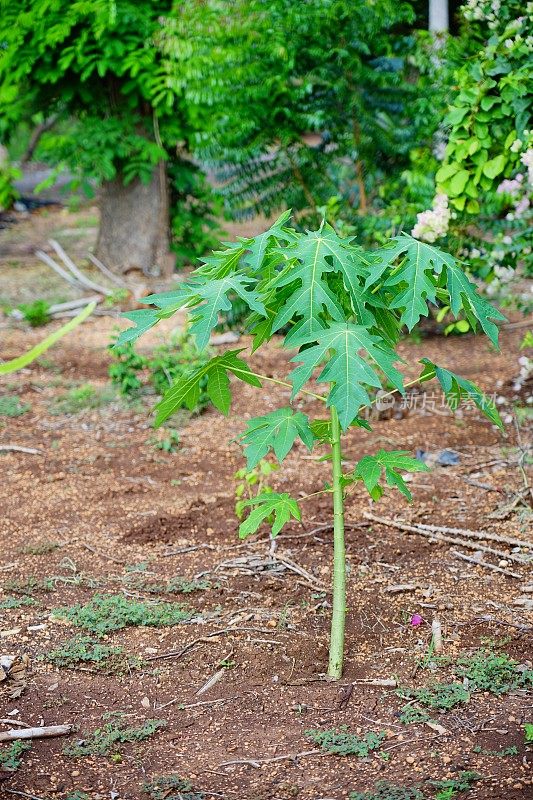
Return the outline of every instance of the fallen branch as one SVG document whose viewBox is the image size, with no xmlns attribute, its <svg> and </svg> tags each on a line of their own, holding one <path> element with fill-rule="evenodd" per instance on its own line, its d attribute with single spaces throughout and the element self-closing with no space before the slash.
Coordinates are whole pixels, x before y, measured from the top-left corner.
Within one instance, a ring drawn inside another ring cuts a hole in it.
<svg viewBox="0 0 533 800">
<path fill-rule="evenodd" d="M 0 444 L 0 452 L 20 452 L 24 453 L 29 454 L 41 455 L 43 451 L 39 449 L 26 447 L 13 444 L 8 444 L 4 445 Z"/>
<path fill-rule="evenodd" d="M 41 250 L 38 250 L 34 252 L 37 258 L 38 258 L 50 267 L 61 277 L 68 283 L 79 290 L 83 290 L 85 288 L 75 278 L 56 263 L 48 254 Z"/>
<path fill-rule="evenodd" d="M 299 575 L 314 589 L 321 592 L 331 593 L 331 590 L 317 582 L 316 578 L 303 568 L 294 562 L 287 558 L 274 553 L 273 558 L 284 565 L 288 569 Z"/>
<path fill-rule="evenodd" d="M 107 296 L 111 296 L 113 292 L 105 287 L 96 283 L 85 276 L 79 269 L 57 241 L 50 239 L 49 243 L 66 267 L 74 277 L 83 287 Z"/>
<path fill-rule="evenodd" d="M 458 551 L 452 550 L 452 554 L 458 559 L 486 568 L 513 578 L 520 579 L 523 577 L 516 573 L 501 567 L 488 563 L 484 561 L 480 561 L 473 557 L 467 555 Z"/>
<path fill-rule="evenodd" d="M 442 526 L 437 526 L 420 523 L 415 523 L 415 527 L 425 530 L 446 534 L 457 534 L 468 537 L 517 546 L 526 547 L 533 550 L 533 543 L 525 541 L 512 537 L 508 537 L 493 533 L 481 531 L 474 531 L 466 529 Z"/>
<path fill-rule="evenodd" d="M 503 560 L 512 560 L 524 566 L 524 560 L 516 555 L 503 552 L 474 542 L 443 535 L 433 530 L 429 531 L 406 523 L 376 516 L 368 512 L 364 512 L 365 519 L 366 518 L 384 525 L 394 527 L 407 532 L 412 532 L 440 542 L 450 543 L 456 545 L 469 549 L 478 550 L 492 554 Z"/>
<path fill-rule="evenodd" d="M 91 302 L 99 303 L 103 297 L 99 294 L 86 297 L 80 298 L 63 303 L 56 304 L 49 307 L 48 312 L 51 315 L 57 314 L 62 312 L 80 308 Z"/>
<path fill-rule="evenodd" d="M 62 736 L 70 734 L 74 728 L 72 724 L 62 725 L 27 728 L 17 730 L 13 729 L 4 732 L 0 732 L 0 742 L 17 740 L 22 739 L 47 738 Z"/>
</svg>

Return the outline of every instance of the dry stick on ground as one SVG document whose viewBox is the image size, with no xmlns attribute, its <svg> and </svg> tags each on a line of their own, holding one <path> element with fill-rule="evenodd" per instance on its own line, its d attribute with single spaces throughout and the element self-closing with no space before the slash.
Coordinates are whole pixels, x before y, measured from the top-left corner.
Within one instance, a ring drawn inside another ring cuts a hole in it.
<svg viewBox="0 0 533 800">
<path fill-rule="evenodd" d="M 41 250 L 34 251 L 37 258 L 38 258 L 50 267 L 61 277 L 68 283 L 77 289 L 82 290 L 85 288 L 74 276 L 67 272 L 54 261 L 48 254 Z"/>
<path fill-rule="evenodd" d="M 22 739 L 47 738 L 62 736 L 70 734 L 74 728 L 72 724 L 67 725 L 47 726 L 43 727 L 25 728 L 17 730 L 13 729 L 4 732 L 0 732 L 0 742 L 11 741 Z"/>
<path fill-rule="evenodd" d="M 474 531 L 466 529 L 442 526 L 437 526 L 420 523 L 414 523 L 414 526 L 423 530 L 432 531 L 444 534 L 457 534 L 477 539 L 481 539 L 491 541 L 517 546 L 526 547 L 533 550 L 533 543 L 516 538 L 503 536 L 498 534 L 481 531 Z"/>
<path fill-rule="evenodd" d="M 317 749 L 309 751 L 305 751 L 297 753 L 272 757 L 255 759 L 238 759 L 220 763 L 217 768 L 236 765 L 248 765 L 259 769 L 261 764 L 275 762 L 285 760 L 296 760 L 300 758 L 316 755 L 326 755 L 328 754 L 324 751 Z"/>
<path fill-rule="evenodd" d="M 229 627 L 205 635 L 196 639 L 192 642 L 184 646 L 181 650 L 170 651 L 145 658 L 144 661 L 150 662 L 157 660 L 163 660 L 169 658 L 174 658 L 179 659 L 199 643 L 208 643 L 211 638 L 222 635 L 238 632 L 249 632 L 272 633 L 269 629 L 254 627 Z"/>
<path fill-rule="evenodd" d="M 443 535 L 435 531 L 428 531 L 418 527 L 402 522 L 376 516 L 368 512 L 364 512 L 365 519 L 366 518 L 386 526 L 396 527 L 396 528 L 421 535 L 436 541 L 449 543 L 471 549 L 489 553 L 505 560 L 511 560 L 525 566 L 525 562 L 518 556 L 513 554 L 509 554 L 474 542 Z"/>
<path fill-rule="evenodd" d="M 273 554 L 273 559 L 285 565 L 288 569 L 303 577 L 308 584 L 314 589 L 321 592 L 331 593 L 331 591 L 326 587 L 317 582 L 316 578 L 299 565 L 287 558 L 276 554 Z"/>
<path fill-rule="evenodd" d="M 28 454 L 41 455 L 43 451 L 39 449 L 26 447 L 12 444 L 8 444 L 4 445 L 0 444 L 0 452 L 20 452 Z"/>
<path fill-rule="evenodd" d="M 93 553 L 101 557 L 122 565 L 126 563 L 124 560 L 117 559 L 115 557 L 98 550 L 85 542 L 80 542 L 81 546 Z"/>
<path fill-rule="evenodd" d="M 459 559 L 500 573 L 517 579 L 522 579 L 522 576 L 516 573 L 506 569 L 483 561 L 480 561 L 473 557 L 467 555 L 458 551 L 452 550 L 452 555 Z"/>
</svg>

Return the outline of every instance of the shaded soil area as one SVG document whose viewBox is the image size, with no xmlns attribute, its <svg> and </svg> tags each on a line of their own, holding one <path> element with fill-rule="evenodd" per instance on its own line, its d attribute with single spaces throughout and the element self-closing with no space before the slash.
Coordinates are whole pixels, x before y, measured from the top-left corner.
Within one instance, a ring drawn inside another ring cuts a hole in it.
<svg viewBox="0 0 533 800">
<path fill-rule="evenodd" d="M 327 494 L 304 501 L 304 521 L 284 529 L 273 557 L 266 531 L 240 543 L 235 513 L 235 471 L 245 464 L 235 440 L 249 418 L 288 403 L 288 391 L 265 383 L 261 391 L 240 383 L 234 390 L 234 415 L 226 419 L 210 408 L 181 427 L 178 451 L 164 454 L 151 444 L 150 398 L 131 407 L 118 400 L 74 414 L 53 414 L 54 400 L 72 386 L 90 381 L 98 390 L 107 386 L 109 336 L 114 319 L 89 320 L 73 338 L 63 340 L 39 363 L 2 382 L 0 394 L 14 394 L 31 409 L 15 418 L 0 417 L 0 443 L 39 449 L 40 453 L 0 452 L 0 655 L 29 656 L 22 694 L 10 698 L 10 681 L 0 682 L 0 732 L 10 719 L 34 726 L 73 723 L 76 732 L 63 739 L 35 740 L 16 772 L 0 773 L 6 797 L 27 796 L 63 800 L 76 790 L 94 800 L 150 798 L 143 786 L 163 776 L 178 775 L 192 784 L 192 791 L 163 789 L 162 797 L 240 798 L 244 800 L 340 800 L 384 780 L 403 787 L 423 786 L 425 798 L 437 795 L 427 782 L 457 779 L 462 771 L 475 771 L 481 777 L 462 796 L 478 800 L 525 800 L 533 796 L 530 746 L 525 745 L 523 723 L 533 721 L 530 698 L 523 687 L 500 694 L 477 690 L 448 712 L 430 709 L 430 723 L 403 724 L 398 687 L 418 688 L 457 681 L 454 662 L 485 646 L 514 657 L 522 669 L 531 669 L 532 578 L 525 560 L 526 546 L 464 537 L 473 548 L 431 539 L 364 516 L 484 532 L 522 541 L 531 540 L 531 518 L 520 497 L 528 472 L 526 431 L 507 424 L 503 435 L 469 410 L 453 416 L 429 384 L 417 390 L 417 401 L 371 420 L 373 431 L 353 430 L 345 437 L 345 468 L 376 448 L 423 450 L 433 459 L 441 450 L 454 450 L 458 463 L 415 475 L 410 483 L 414 501 L 410 506 L 391 493 L 374 506 L 359 486 L 347 499 L 348 605 L 345 673 L 340 684 L 325 680 L 329 630 L 332 538 L 330 501 Z M 179 602 L 189 615 L 174 625 L 126 627 L 103 635 L 99 644 L 124 648 L 121 659 L 58 667 L 48 655 L 77 634 L 89 635 L 56 610 L 90 602 L 94 596 L 117 596 L 140 603 Z M 523 328 L 502 333 L 502 354 L 495 354 L 481 338 L 431 339 L 401 345 L 410 378 L 418 375 L 417 361 L 424 355 L 506 399 L 501 408 L 509 413 Z M 321 490 L 329 478 L 327 461 L 297 445 L 271 481 L 275 489 L 302 496 Z M 138 729 L 154 718 L 166 723 L 146 739 L 113 745 L 107 755 L 68 755 L 63 748 L 89 742 L 93 733 L 111 722 Z M 371 731 L 383 735 L 381 746 L 364 757 L 324 754 L 305 732 L 343 727 L 362 738 Z M 0 330 L 1 358 L 14 357 L 43 334 L 4 320 Z M 287 371 L 284 355 L 275 342 L 251 361 L 259 373 L 283 378 Z M 430 653 L 431 623 L 437 616 L 443 629 L 443 659 Z M 323 413 L 317 401 L 302 400 L 296 405 L 311 416 Z M 461 558 L 483 558 L 503 573 Z M 8 597 L 25 603 L 28 596 L 34 603 L 5 608 Z M 420 627 L 409 624 L 413 613 L 424 618 Z"/>
</svg>

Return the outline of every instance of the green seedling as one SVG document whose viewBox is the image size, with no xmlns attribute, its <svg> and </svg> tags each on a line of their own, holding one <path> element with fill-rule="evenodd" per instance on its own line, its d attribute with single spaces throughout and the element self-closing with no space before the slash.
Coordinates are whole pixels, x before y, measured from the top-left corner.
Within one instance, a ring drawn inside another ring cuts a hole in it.
<svg viewBox="0 0 533 800">
<path fill-rule="evenodd" d="M 460 657 L 457 661 L 455 670 L 458 677 L 467 678 L 469 688 L 473 691 L 486 691 L 496 695 L 503 694 L 515 689 L 533 687 L 533 670 L 525 669 L 519 671 L 517 662 L 504 653 L 498 654 L 491 650 L 480 650 L 470 656 Z"/>
<path fill-rule="evenodd" d="M 0 782 L 1 780 L 1 772 L 14 772 L 21 766 L 22 760 L 22 754 L 32 748 L 31 742 L 25 742 L 21 740 L 17 740 L 6 746 L 2 746 L 0 749 Z"/>
<path fill-rule="evenodd" d="M 73 667 L 80 663 L 89 663 L 97 665 L 106 665 L 110 659 L 124 656 L 124 649 L 121 647 L 103 645 L 99 642 L 87 636 L 76 636 L 71 639 L 60 644 L 58 647 L 47 652 L 45 657 L 47 661 L 58 667 Z"/>
<path fill-rule="evenodd" d="M 168 776 L 162 776 L 144 784 L 143 789 L 154 800 L 204 800 L 205 794 L 200 791 L 194 791 L 191 783 L 176 775 L 170 775 Z"/>
<path fill-rule="evenodd" d="M 494 404 L 472 383 L 424 358 L 419 378 L 406 384 L 395 364 L 403 362 L 397 351 L 403 332 L 413 330 L 421 318 L 430 314 L 430 305 L 449 305 L 451 317 L 466 319 L 474 332 L 480 326 L 496 345 L 499 332 L 494 321 L 505 318 L 482 297 L 453 256 L 404 234 L 368 253 L 351 238 L 342 238 L 324 221 L 317 230 L 303 232 L 290 227 L 288 210 L 265 232 L 253 238 L 243 238 L 208 257 L 177 290 L 143 298 L 149 308 L 125 314 L 136 325 L 120 334 L 118 346 L 134 341 L 160 321 L 185 308 L 191 315 L 190 331 L 200 351 L 205 349 L 221 314 L 231 309 L 231 297 L 238 296 L 248 308 L 246 327 L 253 336 L 252 352 L 283 332 L 288 364 L 294 367 L 286 379 L 255 372 L 242 356 L 244 348 L 222 352 L 176 380 L 156 407 L 156 425 L 160 425 L 182 407 L 195 408 L 203 388 L 214 406 L 224 414 L 231 412 L 230 376 L 260 389 L 266 381 L 291 390 L 290 404 L 248 421 L 241 438 L 247 460 L 247 471 L 253 470 L 271 450 L 281 463 L 296 443 L 310 450 L 327 447 L 332 478 L 323 491 L 333 499 L 333 597 L 328 675 L 338 679 L 342 675 L 346 608 L 346 570 L 344 524 L 345 493 L 361 483 L 375 501 L 389 488 L 398 490 L 409 500 L 413 499 L 402 473 L 424 471 L 426 467 L 403 450 L 385 451 L 367 455 L 349 472 L 343 470 L 341 439 L 351 429 L 371 428 L 361 414 L 380 396 L 405 392 L 408 386 L 437 378 L 452 409 L 465 399 L 477 406 L 494 425 L 503 426 Z M 263 493 L 246 501 L 249 517 L 240 525 L 240 537 L 245 538 L 267 521 L 275 537 L 290 520 L 301 520 L 301 501 L 286 493 Z M 294 404 L 298 395 L 320 403 L 329 416 L 311 419 Z"/>
<path fill-rule="evenodd" d="M 419 688 L 402 688 L 397 690 L 397 695 L 405 699 L 415 700 L 418 703 L 426 707 L 442 711 L 448 710 L 456 706 L 469 701 L 470 695 L 461 684 L 457 683 L 447 684 L 437 684 Z M 402 712 L 407 712 L 408 705 L 402 709 Z"/>
<path fill-rule="evenodd" d="M 72 389 L 55 400 L 50 409 L 50 413 L 55 415 L 64 414 L 76 414 L 86 410 L 93 410 L 98 409 L 112 402 L 115 398 L 114 392 L 109 389 L 99 389 L 89 384 L 86 384 Z"/>
</svg>

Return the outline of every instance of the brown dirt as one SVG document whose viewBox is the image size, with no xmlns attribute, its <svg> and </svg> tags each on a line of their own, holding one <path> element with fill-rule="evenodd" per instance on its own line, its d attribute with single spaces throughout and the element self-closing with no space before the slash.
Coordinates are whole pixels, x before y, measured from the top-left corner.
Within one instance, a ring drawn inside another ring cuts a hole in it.
<svg viewBox="0 0 533 800">
<path fill-rule="evenodd" d="M 76 759 L 63 754 L 64 740 L 36 741 L 17 772 L 3 782 L 3 788 L 51 800 L 62 800 L 75 790 L 87 792 L 92 800 L 146 798 L 142 782 L 173 773 L 188 779 L 209 798 L 253 800 L 340 800 L 353 791 L 370 790 L 378 779 L 409 786 L 426 779 L 445 780 L 468 768 L 484 776 L 466 796 L 470 800 L 525 800 L 533 796 L 530 760 L 521 725 L 532 717 L 528 698 L 519 691 L 498 697 L 476 693 L 467 704 L 437 717 L 446 734 L 421 725 L 402 726 L 397 719 L 402 702 L 391 689 L 357 682 L 346 708 L 340 708 L 341 687 L 322 678 L 327 664 L 329 596 L 316 590 L 331 580 L 331 531 L 314 529 L 332 520 L 327 497 L 306 502 L 304 526 L 291 525 L 279 539 L 278 551 L 313 575 L 313 584 L 294 572 L 222 565 L 229 560 L 268 556 L 268 541 L 264 533 L 240 544 L 233 512 L 234 472 L 244 464 L 239 446 L 232 441 L 248 418 L 289 402 L 284 388 L 235 386 L 234 414 L 227 420 L 211 409 L 180 429 L 181 445 L 176 454 L 163 454 L 152 447 L 148 408 L 129 408 L 119 402 L 74 415 L 50 416 L 50 403 L 73 382 L 106 385 L 109 335 L 114 319 L 94 319 L 47 354 L 47 361 L 5 380 L 0 390 L 18 394 L 32 409 L 17 419 L 0 419 L 0 442 L 42 448 L 43 454 L 0 453 L 0 587 L 25 578 L 55 578 L 53 591 L 36 591 L 37 605 L 0 611 L 0 653 L 29 654 L 31 670 L 26 691 L 15 701 L 0 695 L 0 717 L 19 719 L 32 725 L 74 723 L 79 731 L 67 741 L 74 742 L 101 726 L 106 712 L 122 712 L 129 726 L 151 718 L 164 719 L 168 727 L 144 742 L 122 746 L 120 760 L 93 756 Z M 531 657 L 531 617 L 522 605 L 514 605 L 531 579 L 524 566 L 509 562 L 520 581 L 456 559 L 453 547 L 364 520 L 365 509 L 384 517 L 495 532 L 525 539 L 529 519 L 520 507 L 503 519 L 489 518 L 507 496 L 521 487 L 522 477 L 516 465 L 516 433 L 510 424 L 503 435 L 469 412 L 455 418 L 436 401 L 435 410 L 420 408 L 373 422 L 373 431 L 350 431 L 344 450 L 349 464 L 378 447 L 433 451 L 450 448 L 460 453 L 460 464 L 416 475 L 411 484 L 415 502 L 409 506 L 392 494 L 373 508 L 361 488 L 351 492 L 347 503 L 349 572 L 345 686 L 356 680 L 394 678 L 402 685 L 418 686 L 451 678 L 450 666 L 412 672 L 429 645 L 429 623 L 437 613 L 443 625 L 446 656 L 465 654 L 489 640 L 522 663 Z M 212 588 L 186 595 L 162 595 L 165 600 L 182 600 L 195 613 L 191 622 L 168 628 L 130 628 L 106 636 L 106 643 L 121 644 L 129 654 L 152 659 L 205 637 L 181 657 L 147 661 L 141 669 L 108 674 L 89 665 L 75 670 L 55 668 L 41 658 L 77 631 L 51 614 L 55 608 L 89 600 L 95 591 L 129 593 L 146 600 L 155 597 L 140 588 L 127 589 L 127 566 L 144 563 L 148 580 L 161 583 L 177 576 L 208 578 Z M 494 354 L 483 339 L 429 339 L 417 345 L 406 340 L 401 350 L 414 376 L 423 354 L 479 383 L 486 390 L 509 396 L 523 329 L 503 331 L 502 354 Z M 314 749 L 304 731 L 347 724 L 354 732 L 387 731 L 388 761 L 377 755 L 366 758 L 312 755 L 252 765 L 220 766 L 226 761 L 293 755 Z M 276 489 L 304 495 L 321 489 L 329 474 L 327 465 L 297 446 L 273 480 Z M 0 356 L 10 359 L 43 334 L 0 319 Z M 259 372 L 283 377 L 287 367 L 275 342 L 252 361 Z M 200 697 L 196 693 L 227 658 L 231 664 L 220 680 Z M 498 757 L 475 753 L 473 747 L 497 750 L 516 745 L 518 756 Z M 39 555 L 26 548 L 54 542 L 58 548 Z M 407 623 L 412 613 L 421 613 L 426 623 L 416 630 Z M 386 590 L 397 584 L 414 584 L 414 590 L 395 593 Z M 320 414 L 316 402 L 297 403 L 307 413 Z M 11 266 L 0 279 L 13 295 Z M 206 635 L 230 627 L 234 630 L 210 638 Z M 495 492 L 469 482 L 494 486 Z"/>
</svg>

